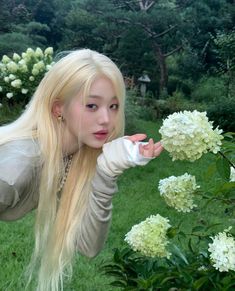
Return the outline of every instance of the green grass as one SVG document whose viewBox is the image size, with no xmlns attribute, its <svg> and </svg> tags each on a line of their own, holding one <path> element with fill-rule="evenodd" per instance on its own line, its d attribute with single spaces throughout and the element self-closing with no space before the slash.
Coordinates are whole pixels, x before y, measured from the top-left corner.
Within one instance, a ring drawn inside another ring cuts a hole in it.
<svg viewBox="0 0 235 291">
<path fill-rule="evenodd" d="M 225 216 L 223 207 L 217 203 L 216 206 L 211 204 L 206 213 L 199 210 L 194 211 L 189 214 L 185 214 L 179 213 L 167 207 L 157 191 L 158 180 L 173 175 L 181 175 L 187 172 L 195 176 L 202 189 L 209 189 L 215 184 L 213 180 L 205 181 L 205 170 L 214 158 L 213 155 L 207 154 L 199 160 L 193 163 L 187 162 L 172 162 L 167 153 L 163 152 L 160 157 L 152 161 L 146 167 L 137 167 L 128 170 L 118 179 L 119 191 L 115 196 L 113 200 L 113 217 L 108 239 L 102 252 L 94 259 L 88 259 L 78 255 L 75 259 L 74 270 L 72 281 L 65 285 L 65 291 L 79 290 L 83 291 L 103 291 L 120 290 L 108 285 L 110 280 L 100 273 L 99 267 L 102 262 L 112 257 L 112 250 L 117 247 L 121 247 L 125 245 L 123 240 L 125 235 L 133 225 L 139 222 L 152 214 L 159 214 L 170 219 L 171 225 L 176 225 L 179 221 L 183 219 L 183 223 L 182 227 L 186 230 L 191 229 L 192 224 L 196 224 L 203 220 L 207 223 L 212 223 L 223 222 L 226 227 L 230 224 L 229 218 Z M 21 278 L 22 273 L 29 260 L 33 245 L 33 227 L 34 213 L 31 213 L 21 220 L 9 223 L 0 222 L 0 290 L 9 291 L 24 290 L 23 284 Z M 159 140 L 158 130 L 160 124 L 151 122 L 139 121 L 136 125 L 140 132 L 146 132 L 149 136 Z M 201 204 L 199 196 L 196 201 Z"/>
</svg>

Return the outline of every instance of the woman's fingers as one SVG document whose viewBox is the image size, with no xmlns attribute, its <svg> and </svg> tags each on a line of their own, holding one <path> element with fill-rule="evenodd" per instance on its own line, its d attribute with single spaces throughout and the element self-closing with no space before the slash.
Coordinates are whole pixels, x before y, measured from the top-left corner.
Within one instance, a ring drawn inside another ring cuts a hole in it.
<svg viewBox="0 0 235 291">
<path fill-rule="evenodd" d="M 145 139 L 146 138 L 146 134 L 137 134 L 130 136 L 126 136 L 126 138 L 133 142 L 141 141 Z"/>
<path fill-rule="evenodd" d="M 164 148 L 162 147 L 161 142 L 156 142 L 155 144 L 152 138 L 150 138 L 148 142 L 149 143 L 144 144 L 140 143 L 139 146 L 139 153 L 144 156 L 147 157 L 156 157 L 160 155 Z M 141 133 L 139 134 L 135 134 L 131 136 L 126 136 L 126 138 L 133 142 L 136 142 L 144 140 L 146 138 L 146 134 L 141 134 Z"/>
<path fill-rule="evenodd" d="M 163 148 L 160 142 L 154 143 L 153 139 L 150 139 L 148 143 L 144 145 L 142 144 L 139 145 L 139 150 L 140 154 L 146 157 L 155 157 L 159 155 L 162 152 Z"/>
<path fill-rule="evenodd" d="M 160 154 L 164 149 L 160 142 L 159 142 L 155 144 L 154 152 L 154 156 L 156 157 L 160 155 Z"/>
</svg>

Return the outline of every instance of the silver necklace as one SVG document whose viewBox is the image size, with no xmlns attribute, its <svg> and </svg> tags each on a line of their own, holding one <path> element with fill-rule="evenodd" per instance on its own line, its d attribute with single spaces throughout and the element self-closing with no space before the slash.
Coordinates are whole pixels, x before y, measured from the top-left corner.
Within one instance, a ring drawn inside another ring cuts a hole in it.
<svg viewBox="0 0 235 291">
<path fill-rule="evenodd" d="M 69 155 L 67 163 L 65 167 L 65 171 L 62 179 L 61 180 L 60 185 L 58 189 L 58 193 L 59 192 L 62 190 L 65 183 L 67 179 L 67 178 L 70 168 L 72 162 L 73 154 Z"/>
</svg>

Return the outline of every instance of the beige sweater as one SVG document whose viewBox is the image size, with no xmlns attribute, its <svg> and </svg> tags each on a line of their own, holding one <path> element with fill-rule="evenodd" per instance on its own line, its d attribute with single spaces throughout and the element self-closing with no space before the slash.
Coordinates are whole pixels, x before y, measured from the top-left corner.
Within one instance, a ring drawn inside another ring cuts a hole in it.
<svg viewBox="0 0 235 291">
<path fill-rule="evenodd" d="M 19 140 L 12 141 L 0 146 L 0 220 L 10 221 L 19 219 L 37 207 L 41 165 L 40 164 L 40 151 L 37 144 L 30 140 Z M 102 248 L 107 237 L 112 211 L 112 196 L 117 190 L 116 178 L 109 177 L 97 167 L 96 173 L 92 182 L 92 191 L 90 194 L 88 206 L 78 231 L 77 246 L 79 252 L 89 257 L 95 257 Z"/>
</svg>

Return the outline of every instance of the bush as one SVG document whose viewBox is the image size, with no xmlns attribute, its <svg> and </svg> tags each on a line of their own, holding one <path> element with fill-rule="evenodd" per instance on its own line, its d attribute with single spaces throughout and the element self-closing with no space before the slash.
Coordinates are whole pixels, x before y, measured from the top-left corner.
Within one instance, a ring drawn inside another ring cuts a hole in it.
<svg viewBox="0 0 235 291">
<path fill-rule="evenodd" d="M 184 98 L 184 94 L 180 91 L 175 91 L 172 96 L 168 98 L 165 100 L 156 100 L 155 109 L 156 115 L 156 119 L 164 118 L 170 114 L 177 112 L 186 110 L 190 111 L 192 110 L 205 111 L 206 109 L 206 104 L 202 103 L 198 103 L 190 101 Z"/>
<path fill-rule="evenodd" d="M 28 36 L 22 33 L 18 32 L 14 32 L 10 33 L 6 33 L 2 35 L 0 35 L 0 55 L 7 54 L 13 54 L 14 52 L 19 53 L 26 50 L 28 47 L 32 47 L 33 46 L 33 42 L 31 38 Z"/>
<path fill-rule="evenodd" d="M 156 101 L 154 98 L 150 97 L 145 98 L 141 97 L 138 97 L 138 93 L 134 90 L 129 90 L 127 93 L 126 106 L 125 110 L 126 122 L 126 128 L 125 130 L 126 134 L 132 134 L 136 132 L 137 130 L 136 122 L 138 119 L 142 119 L 148 121 L 153 120 L 151 121 L 156 120 L 156 116 L 155 105 Z"/>
<path fill-rule="evenodd" d="M 27 103 L 44 75 L 50 68 L 53 64 L 52 60 L 53 48 L 49 47 L 43 52 L 39 47 L 35 51 L 31 48 L 28 48 L 21 56 L 16 53 L 13 54 L 12 59 L 6 55 L 3 56 L 0 65 L 0 101 L 7 101 L 11 104 L 18 103 L 22 102 Z"/>
<path fill-rule="evenodd" d="M 198 102 L 210 102 L 219 100 L 222 96 L 226 96 L 227 92 L 225 81 L 221 76 L 221 78 L 215 77 L 203 77 L 196 86 L 194 90 L 191 95 L 193 99 L 194 100 Z"/>
<path fill-rule="evenodd" d="M 190 101 L 186 99 L 184 94 L 180 91 L 175 91 L 172 96 L 168 97 L 165 99 L 157 99 L 150 97 L 145 98 L 141 97 L 138 97 L 135 91 L 129 91 L 127 100 L 126 109 L 127 128 L 134 128 L 134 124 L 136 119 L 142 119 L 148 121 L 155 121 L 159 119 L 164 118 L 170 114 L 180 111 L 187 110 L 192 111 L 190 110 L 206 111 L 207 107 L 206 103 L 198 103 Z"/>
<path fill-rule="evenodd" d="M 175 91 L 182 91 L 186 96 L 190 96 L 193 89 L 193 85 L 192 81 L 188 79 L 189 80 L 183 80 L 180 78 L 176 76 L 170 76 L 168 81 L 167 90 L 168 88 L 168 92 L 171 96 Z"/>
<path fill-rule="evenodd" d="M 201 182 L 195 188 L 195 180 L 191 178 L 184 180 L 172 176 L 168 178 L 165 186 L 159 181 L 159 193 L 162 198 L 171 197 L 165 200 L 169 207 L 166 214 L 172 217 L 162 217 L 158 214 L 150 215 L 146 220 L 132 226 L 131 230 L 125 235 L 125 240 L 129 246 L 116 249 L 112 258 L 102 264 L 101 269 L 105 275 L 112 277 L 110 285 L 119 287 L 123 290 L 193 290 L 197 291 L 216 290 L 232 291 L 235 287 L 235 262 L 234 258 L 235 248 L 235 233 L 233 228 L 235 204 L 234 196 L 235 192 L 235 177 L 230 166 L 234 163 L 234 133 L 224 134 L 224 142 L 217 156 L 206 157 L 210 161 L 201 174 Z M 195 200 L 197 204 L 192 212 L 182 210 L 182 216 L 177 223 L 171 224 L 176 214 L 171 211 L 170 206 L 179 211 L 178 207 L 169 202 L 176 202 L 183 206 Z M 215 216 L 217 210 L 227 219 L 210 220 L 208 214 L 212 211 Z M 189 192 L 194 191 L 194 200 L 182 198 L 181 194 Z M 168 134 L 174 128 L 175 122 L 168 127 Z M 183 117 L 181 125 L 190 124 Z M 185 221 L 190 221 L 189 227 L 184 227 Z M 201 121 L 196 126 L 201 131 Z M 209 186 L 207 181 L 213 181 Z M 191 126 L 196 125 L 193 121 Z M 185 146 L 189 145 L 187 140 Z M 206 141 L 202 140 L 202 144 Z"/>
<path fill-rule="evenodd" d="M 24 108 L 22 104 L 17 104 L 13 106 L 9 106 L 9 105 L 5 103 L 1 104 L 0 102 L 0 126 L 7 124 L 17 119 L 22 113 Z"/>
<path fill-rule="evenodd" d="M 216 103 L 213 104 L 208 107 L 207 114 L 209 118 L 209 119 L 214 121 L 214 125 L 216 126 L 220 125 L 220 129 L 221 128 L 225 131 L 235 131 L 235 120 L 234 116 L 235 108 L 235 104 L 234 99 L 230 98 L 222 98 L 221 100 L 217 100 Z"/>
<path fill-rule="evenodd" d="M 128 135 L 135 133 L 137 129 L 136 124 L 136 120 L 140 118 L 140 115 L 141 109 L 136 100 L 135 95 L 136 97 L 136 92 L 133 90 L 129 90 L 127 93 L 127 95 L 125 107 L 125 117 L 126 121 L 125 128 L 125 134 L 129 134 Z"/>
</svg>

